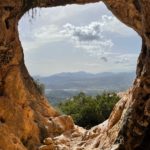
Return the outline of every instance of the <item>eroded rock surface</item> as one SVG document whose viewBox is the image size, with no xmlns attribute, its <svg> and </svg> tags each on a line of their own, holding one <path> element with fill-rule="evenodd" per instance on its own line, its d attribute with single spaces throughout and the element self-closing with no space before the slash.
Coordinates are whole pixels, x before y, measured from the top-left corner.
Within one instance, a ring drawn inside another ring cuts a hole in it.
<svg viewBox="0 0 150 150">
<path fill-rule="evenodd" d="M 75 125 L 70 116 L 59 116 L 55 109 L 51 107 L 39 91 L 38 88 L 29 74 L 24 64 L 24 58 L 22 49 L 18 34 L 18 22 L 20 19 L 26 12 L 35 7 L 50 7 L 75 3 L 78 4 L 82 4 L 101 1 L 101 0 L 1 0 L 0 3 L 0 149 L 3 150 L 56 150 L 54 149 L 62 150 L 80 150 L 84 149 L 89 150 L 99 149 L 104 150 L 149 150 L 150 146 L 149 137 L 150 139 L 150 11 L 150 0 L 102 0 L 110 10 L 124 23 L 136 31 L 142 39 L 142 49 L 138 60 L 137 69 L 137 76 L 132 88 L 124 95 L 119 103 L 115 107 L 109 119 L 103 123 L 89 130 L 88 131 Z"/>
<path fill-rule="evenodd" d="M 49 138 L 44 139 L 43 143 L 45 144 L 41 146 L 40 145 L 39 150 L 51 150 L 55 149 L 62 150 L 96 150 L 103 149 L 108 150 L 112 149 L 113 150 L 113 144 L 118 134 L 118 130 L 119 130 L 121 125 L 123 121 L 124 115 L 131 103 L 130 95 L 130 91 L 127 91 L 129 92 L 123 94 L 121 100 L 117 103 L 108 120 L 107 120 L 101 124 L 94 127 L 89 130 L 84 129 L 75 125 L 74 124 L 74 128 L 71 128 L 65 131 L 61 134 L 57 136 Z M 50 146 L 53 146 L 53 148 L 50 148 Z"/>
</svg>

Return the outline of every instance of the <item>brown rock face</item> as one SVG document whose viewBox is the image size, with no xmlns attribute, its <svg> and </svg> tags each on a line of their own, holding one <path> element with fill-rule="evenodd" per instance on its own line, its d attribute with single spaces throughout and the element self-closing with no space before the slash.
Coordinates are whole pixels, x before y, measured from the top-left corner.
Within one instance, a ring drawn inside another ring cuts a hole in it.
<svg viewBox="0 0 150 150">
<path fill-rule="evenodd" d="M 141 53 L 138 60 L 137 69 L 137 76 L 132 88 L 128 92 L 115 107 L 109 119 L 102 124 L 93 128 L 88 131 L 74 125 L 72 119 L 66 116 L 61 116 L 49 105 L 47 101 L 39 92 L 33 80 L 30 76 L 24 64 L 24 58 L 22 49 L 18 34 L 18 22 L 25 12 L 35 7 L 50 7 L 75 3 L 78 4 L 82 4 L 101 1 L 99 0 L 1 0 L 0 3 L 0 150 L 37 150 L 38 148 L 41 150 L 53 150 L 57 149 L 59 150 L 63 149 L 67 150 L 80 150 L 84 149 L 89 150 L 99 149 L 110 150 L 150 150 L 150 144 L 149 140 L 150 136 L 150 12 L 149 14 L 150 6 L 150 0 L 103 0 L 107 7 L 124 23 L 132 28 L 141 36 L 143 43 Z"/>
</svg>

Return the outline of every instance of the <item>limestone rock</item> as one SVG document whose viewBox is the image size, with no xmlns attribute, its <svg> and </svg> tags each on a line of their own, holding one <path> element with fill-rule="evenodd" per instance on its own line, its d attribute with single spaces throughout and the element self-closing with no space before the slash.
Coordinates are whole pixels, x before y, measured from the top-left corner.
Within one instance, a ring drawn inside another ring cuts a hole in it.
<svg viewBox="0 0 150 150">
<path fill-rule="evenodd" d="M 0 150 L 30 150 L 57 149 L 79 150 L 83 149 L 90 150 L 98 149 L 111 150 L 118 150 L 122 149 L 127 150 L 150 150 L 150 144 L 149 140 L 150 136 L 150 101 L 149 103 L 150 95 L 150 10 L 150 0 L 1 0 L 0 3 Z M 72 119 L 66 116 L 60 116 L 56 110 L 48 104 L 47 100 L 39 91 L 33 80 L 30 76 L 25 66 L 24 61 L 23 49 L 22 49 L 18 33 L 18 22 L 23 15 L 28 11 L 36 7 L 45 7 L 62 6 L 68 4 L 83 4 L 93 2 L 98 2 L 103 1 L 113 14 L 124 23 L 136 31 L 142 39 L 142 46 L 141 53 L 138 60 L 136 73 L 137 75 L 132 87 L 116 106 L 107 121 L 87 131 L 74 125 Z M 45 138 L 45 144 L 42 143 Z M 47 140 L 47 138 L 51 138 L 51 140 Z"/>
</svg>

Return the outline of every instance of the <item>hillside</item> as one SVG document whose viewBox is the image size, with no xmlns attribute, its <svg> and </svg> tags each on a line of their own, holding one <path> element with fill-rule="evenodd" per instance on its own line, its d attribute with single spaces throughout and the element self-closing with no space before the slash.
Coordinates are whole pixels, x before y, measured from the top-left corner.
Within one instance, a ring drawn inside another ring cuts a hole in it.
<svg viewBox="0 0 150 150">
<path fill-rule="evenodd" d="M 85 72 L 74 72 L 72 73 L 63 73 L 57 74 L 47 77 L 41 77 L 39 76 L 34 78 L 41 80 L 39 81 L 43 83 L 44 83 L 46 87 L 46 91 L 45 93 L 52 105 L 56 105 L 57 104 L 61 101 L 76 95 L 80 92 L 84 92 L 88 95 L 94 95 L 102 93 L 104 91 L 113 91 L 118 92 L 127 90 L 132 84 L 133 81 L 135 77 L 135 73 L 131 72 L 118 73 L 106 72 L 94 74 Z"/>
<path fill-rule="evenodd" d="M 126 90 L 132 83 L 135 77 L 135 73 L 131 72 L 123 73 L 113 73 L 109 72 L 103 73 L 93 74 L 85 72 L 75 72 L 73 73 L 63 73 L 57 74 L 47 77 L 38 77 L 40 81 L 46 85 L 46 89 L 55 90 L 70 90 L 74 91 L 83 90 L 116 90 L 114 91 Z"/>
</svg>

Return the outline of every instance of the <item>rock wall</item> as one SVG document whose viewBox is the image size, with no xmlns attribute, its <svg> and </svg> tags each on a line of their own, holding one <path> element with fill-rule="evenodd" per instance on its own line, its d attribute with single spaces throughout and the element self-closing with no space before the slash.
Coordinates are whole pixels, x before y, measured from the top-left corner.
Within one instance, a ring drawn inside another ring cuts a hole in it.
<svg viewBox="0 0 150 150">
<path fill-rule="evenodd" d="M 111 150 L 134 150 L 132 149 L 141 150 L 149 150 L 150 148 L 149 140 L 150 134 L 150 16 L 149 12 L 150 8 L 150 0 L 103 0 L 107 7 L 124 23 L 135 30 L 141 37 L 143 42 L 141 53 L 138 60 L 137 69 L 137 76 L 132 88 L 128 92 L 115 107 L 109 119 L 102 124 L 95 127 L 88 131 L 74 125 L 72 119 L 68 116 L 61 116 L 50 106 L 45 98 L 39 92 L 33 80 L 30 76 L 24 64 L 23 50 L 20 43 L 18 33 L 18 22 L 25 12 L 36 7 L 52 7 L 56 6 L 76 3 L 77 4 L 82 4 L 101 1 L 99 0 L 4 0 L 0 2 L 0 149 L 3 150 L 53 150 L 58 149 L 79 150 L 83 149 L 90 150 L 98 149 Z"/>
</svg>

